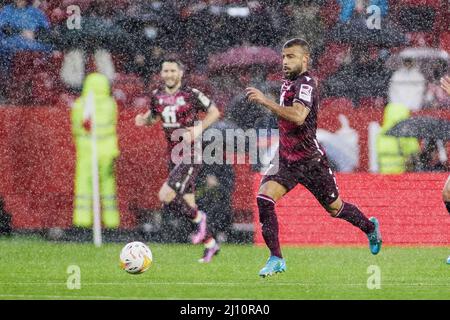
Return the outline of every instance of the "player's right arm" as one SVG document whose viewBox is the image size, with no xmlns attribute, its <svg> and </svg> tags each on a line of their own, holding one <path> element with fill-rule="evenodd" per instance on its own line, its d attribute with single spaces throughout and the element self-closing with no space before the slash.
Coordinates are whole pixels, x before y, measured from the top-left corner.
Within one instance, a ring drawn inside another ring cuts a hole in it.
<svg viewBox="0 0 450 320">
<path fill-rule="evenodd" d="M 155 112 L 156 110 L 157 101 L 155 97 L 157 90 L 152 91 L 152 98 L 151 96 L 149 108 L 147 112 L 140 114 L 137 115 L 135 119 L 135 125 L 138 126 L 151 126 L 160 120 L 161 120 L 161 115 L 159 112 Z"/>
<path fill-rule="evenodd" d="M 252 87 L 246 89 L 248 99 L 253 102 L 261 104 L 272 112 L 277 116 L 292 122 L 298 125 L 302 125 L 304 122 L 310 111 L 310 108 L 300 101 L 295 101 L 291 107 L 283 107 L 274 101 L 268 98 L 259 90 Z"/>
<path fill-rule="evenodd" d="M 448 76 L 441 78 L 440 82 L 441 84 L 441 88 L 446 91 L 447 94 L 450 95 L 450 77 Z"/>
<path fill-rule="evenodd" d="M 135 119 L 135 122 L 136 126 L 150 126 L 154 124 L 160 120 L 161 118 L 161 116 L 159 115 L 153 116 L 151 110 L 146 111 L 148 112 L 142 114 L 138 114 Z"/>
</svg>

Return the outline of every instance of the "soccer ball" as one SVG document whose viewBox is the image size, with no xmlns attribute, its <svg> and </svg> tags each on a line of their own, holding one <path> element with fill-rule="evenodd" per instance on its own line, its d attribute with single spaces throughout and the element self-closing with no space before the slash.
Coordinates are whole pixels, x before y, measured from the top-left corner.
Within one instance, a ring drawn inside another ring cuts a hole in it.
<svg viewBox="0 0 450 320">
<path fill-rule="evenodd" d="M 145 244 L 141 242 L 136 241 L 128 243 L 124 246 L 120 254 L 120 267 L 127 272 L 133 274 L 139 274 L 144 272 L 149 269 L 152 263 L 152 253 L 149 247 Z"/>
</svg>

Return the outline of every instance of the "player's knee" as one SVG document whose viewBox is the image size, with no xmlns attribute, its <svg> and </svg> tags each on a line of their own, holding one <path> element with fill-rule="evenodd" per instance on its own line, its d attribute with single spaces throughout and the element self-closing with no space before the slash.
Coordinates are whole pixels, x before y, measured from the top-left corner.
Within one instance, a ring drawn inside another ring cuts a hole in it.
<svg viewBox="0 0 450 320">
<path fill-rule="evenodd" d="M 334 218 L 338 217 L 340 213 L 343 206 L 343 203 L 339 201 L 336 201 L 336 202 L 329 205 L 325 205 L 323 206 L 330 216 Z"/>
<path fill-rule="evenodd" d="M 443 199 L 445 202 L 449 202 L 450 200 L 450 188 L 444 188 L 442 193 Z"/>
<path fill-rule="evenodd" d="M 340 213 L 342 209 L 344 204 L 340 198 L 339 198 L 335 200 L 335 201 L 328 205 L 322 204 L 323 208 L 328 212 L 331 217 L 336 218 Z"/>
<path fill-rule="evenodd" d="M 329 214 L 330 216 L 334 218 L 338 216 L 339 210 L 339 209 L 329 207 L 325 207 L 325 209 Z"/>
<path fill-rule="evenodd" d="M 174 191 L 170 190 L 170 191 L 165 190 L 161 190 L 158 195 L 159 199 L 159 201 L 165 204 L 170 204 L 168 203 L 172 202 L 176 195 Z"/>
</svg>

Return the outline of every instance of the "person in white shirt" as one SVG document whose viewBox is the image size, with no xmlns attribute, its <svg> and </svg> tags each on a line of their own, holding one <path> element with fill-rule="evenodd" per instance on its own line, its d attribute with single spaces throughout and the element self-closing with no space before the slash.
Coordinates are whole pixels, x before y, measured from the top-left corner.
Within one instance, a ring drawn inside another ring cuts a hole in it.
<svg viewBox="0 0 450 320">
<path fill-rule="evenodd" d="M 422 73 L 415 65 L 413 59 L 409 58 L 404 58 L 402 67 L 394 72 L 390 81 L 389 92 L 389 103 L 400 103 L 405 105 L 412 111 L 416 111 L 422 108 L 426 86 L 426 82 Z"/>
</svg>

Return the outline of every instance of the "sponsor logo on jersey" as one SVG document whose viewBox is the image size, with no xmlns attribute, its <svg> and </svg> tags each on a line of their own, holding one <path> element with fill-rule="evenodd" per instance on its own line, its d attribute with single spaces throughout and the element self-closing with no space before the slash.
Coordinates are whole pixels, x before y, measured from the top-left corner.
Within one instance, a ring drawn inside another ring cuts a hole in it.
<svg viewBox="0 0 450 320">
<path fill-rule="evenodd" d="M 306 101 L 311 102 L 312 91 L 313 87 L 309 85 L 303 84 L 302 84 L 300 88 L 299 94 L 299 98 Z"/>
</svg>

